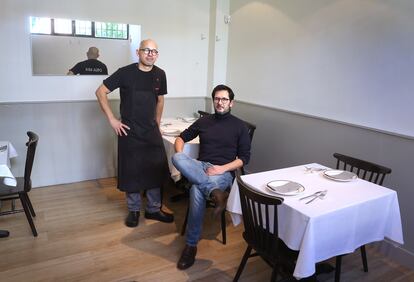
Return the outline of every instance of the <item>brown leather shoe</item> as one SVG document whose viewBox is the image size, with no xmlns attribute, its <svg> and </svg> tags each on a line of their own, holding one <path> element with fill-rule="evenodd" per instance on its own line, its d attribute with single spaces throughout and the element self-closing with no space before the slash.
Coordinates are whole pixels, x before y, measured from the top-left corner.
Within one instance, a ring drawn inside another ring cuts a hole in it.
<svg viewBox="0 0 414 282">
<path fill-rule="evenodd" d="M 177 268 L 181 270 L 184 270 L 190 267 L 194 264 L 197 251 L 197 247 L 196 246 L 192 246 L 186 245 L 177 264 Z"/>
<path fill-rule="evenodd" d="M 166 223 L 170 223 L 174 221 L 174 217 L 173 214 L 167 213 L 161 210 L 160 211 L 152 213 L 145 212 L 144 216 L 145 216 L 146 219 L 151 219 Z"/>
<path fill-rule="evenodd" d="M 219 189 L 213 189 L 211 193 L 211 199 L 213 200 L 215 204 L 215 208 L 213 213 L 215 218 L 218 218 L 226 207 L 228 195 L 230 194 L 226 191 L 222 191 Z"/>
</svg>

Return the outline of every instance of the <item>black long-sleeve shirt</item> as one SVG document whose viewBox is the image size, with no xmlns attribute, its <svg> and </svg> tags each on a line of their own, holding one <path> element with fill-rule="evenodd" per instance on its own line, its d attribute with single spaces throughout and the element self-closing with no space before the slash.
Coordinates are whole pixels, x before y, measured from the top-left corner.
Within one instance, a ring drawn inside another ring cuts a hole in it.
<svg viewBox="0 0 414 282">
<path fill-rule="evenodd" d="M 190 141 L 198 136 L 200 139 L 200 147 L 198 160 L 211 163 L 214 165 L 223 165 L 232 162 L 237 158 L 243 161 L 243 165 L 246 165 L 250 159 L 250 152 L 251 142 L 246 124 L 240 119 L 228 113 L 222 115 L 214 114 L 203 116 L 195 122 L 187 129 L 181 133 L 180 137 L 186 142 Z"/>
</svg>

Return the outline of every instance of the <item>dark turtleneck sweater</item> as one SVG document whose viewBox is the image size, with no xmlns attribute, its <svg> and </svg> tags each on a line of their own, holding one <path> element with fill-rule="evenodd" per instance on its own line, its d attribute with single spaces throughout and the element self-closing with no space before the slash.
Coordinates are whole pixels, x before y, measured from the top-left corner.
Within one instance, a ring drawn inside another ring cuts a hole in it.
<svg viewBox="0 0 414 282">
<path fill-rule="evenodd" d="M 237 158 L 242 160 L 244 165 L 248 164 L 250 157 L 250 147 L 251 143 L 247 127 L 242 120 L 232 115 L 230 112 L 222 115 L 218 114 L 205 115 L 192 124 L 189 128 L 182 132 L 180 136 L 185 142 L 187 142 L 199 136 L 200 140 L 200 147 L 198 160 L 211 163 L 214 165 L 223 165 L 231 162 Z"/>
</svg>

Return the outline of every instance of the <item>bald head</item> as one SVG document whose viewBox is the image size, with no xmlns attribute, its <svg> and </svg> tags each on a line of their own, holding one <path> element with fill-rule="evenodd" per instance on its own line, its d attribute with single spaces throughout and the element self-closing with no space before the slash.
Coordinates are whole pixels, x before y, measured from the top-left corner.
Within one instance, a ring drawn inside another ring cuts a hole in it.
<svg viewBox="0 0 414 282">
<path fill-rule="evenodd" d="M 97 59 L 99 56 L 99 49 L 95 47 L 90 47 L 88 50 L 87 54 L 87 58 L 90 59 Z"/>
<path fill-rule="evenodd" d="M 145 48 L 147 48 L 148 45 L 153 46 L 155 46 L 155 49 L 158 49 L 158 45 L 157 44 L 154 40 L 150 39 L 145 39 L 140 42 L 140 47 L 139 47 L 140 49 Z"/>
</svg>

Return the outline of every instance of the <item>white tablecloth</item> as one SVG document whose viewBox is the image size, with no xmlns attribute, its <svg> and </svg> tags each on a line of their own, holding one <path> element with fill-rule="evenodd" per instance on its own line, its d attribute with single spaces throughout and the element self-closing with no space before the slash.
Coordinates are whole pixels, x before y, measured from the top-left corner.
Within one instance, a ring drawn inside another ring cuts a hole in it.
<svg viewBox="0 0 414 282">
<path fill-rule="evenodd" d="M 3 181 L 5 185 L 12 186 L 16 186 L 16 181 L 11 171 L 10 170 L 11 166 L 10 159 L 18 156 L 17 152 L 11 143 L 7 141 L 0 141 L 0 177 L 5 179 Z"/>
<path fill-rule="evenodd" d="M 163 139 L 168 161 L 169 169 L 170 169 L 171 177 L 177 182 L 181 177 L 180 173 L 173 165 L 171 159 L 175 152 L 174 146 L 175 138 L 177 137 L 171 136 L 163 135 Z M 166 129 L 178 129 L 181 133 L 193 123 L 184 121 L 184 119 L 180 118 L 163 118 L 161 124 L 161 130 Z M 199 138 L 197 137 L 184 145 L 184 153 L 195 159 L 198 158 L 199 150 Z"/>
<path fill-rule="evenodd" d="M 386 237 L 398 243 L 403 244 L 402 228 L 397 193 L 393 190 L 359 179 L 349 182 L 339 182 L 327 179 L 323 176 L 323 172 L 308 173 L 303 166 L 287 168 L 241 176 L 243 181 L 264 193 L 272 195 L 266 188 L 266 184 L 273 180 L 288 180 L 298 182 L 304 186 L 305 190 L 302 194 L 294 196 L 285 196 L 283 204 L 278 208 L 279 236 L 292 250 L 299 250 L 299 255 L 294 273 L 295 278 L 309 277 L 315 272 L 315 264 L 319 262 L 341 254 L 350 253 L 362 245 L 372 242 L 382 240 Z M 233 224 L 239 224 L 241 215 L 241 210 L 239 193 L 236 181 L 232 188 L 227 205 L 227 210 L 232 213 Z M 324 189 L 329 190 L 324 200 L 317 199 L 308 205 L 305 200 L 299 201 L 299 198 Z M 320 166 L 317 164 L 309 164 L 313 166 Z"/>
</svg>

